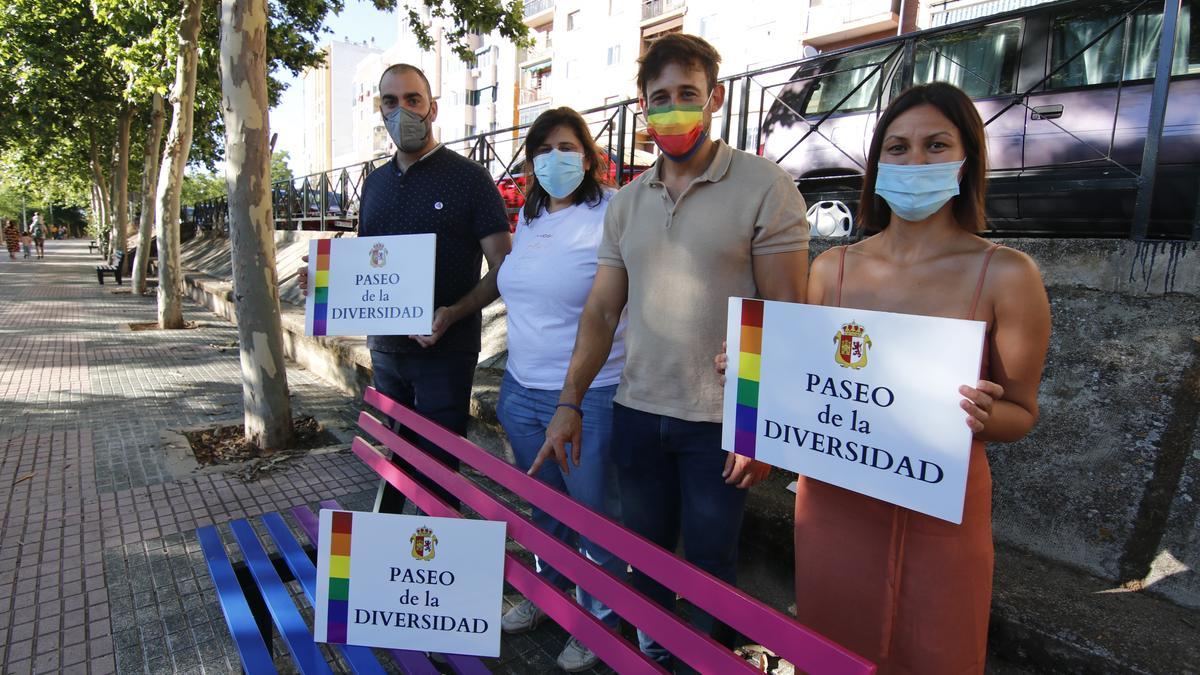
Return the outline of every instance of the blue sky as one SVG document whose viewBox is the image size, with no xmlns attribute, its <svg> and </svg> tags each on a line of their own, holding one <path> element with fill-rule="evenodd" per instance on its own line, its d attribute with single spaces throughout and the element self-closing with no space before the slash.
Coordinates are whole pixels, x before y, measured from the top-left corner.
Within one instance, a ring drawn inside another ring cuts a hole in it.
<svg viewBox="0 0 1200 675">
<path fill-rule="evenodd" d="M 333 31 L 324 35 L 321 43 L 345 39 L 357 42 L 375 40 L 375 46 L 383 50 L 391 46 L 396 36 L 396 14 L 377 11 L 368 0 L 346 0 L 344 9 L 339 15 L 327 17 L 327 26 Z M 303 145 L 303 95 L 300 80 L 287 74 L 284 80 L 289 86 L 284 92 L 279 104 L 269 112 L 272 132 L 280 134 L 276 144 L 276 150 L 287 150 L 290 154 L 290 166 L 295 174 L 300 175 L 302 171 L 300 161 Z"/>
</svg>

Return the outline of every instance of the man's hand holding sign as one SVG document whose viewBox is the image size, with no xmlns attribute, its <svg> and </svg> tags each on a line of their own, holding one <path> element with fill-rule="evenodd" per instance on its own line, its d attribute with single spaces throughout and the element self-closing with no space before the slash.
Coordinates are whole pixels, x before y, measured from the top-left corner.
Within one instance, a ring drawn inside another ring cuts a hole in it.
<svg viewBox="0 0 1200 675">
<path fill-rule="evenodd" d="M 436 318 L 433 311 L 435 234 L 418 234 L 337 239 L 317 239 L 310 242 L 309 264 L 302 281 L 306 297 L 306 335 L 357 335 L 432 334 Z"/>
</svg>

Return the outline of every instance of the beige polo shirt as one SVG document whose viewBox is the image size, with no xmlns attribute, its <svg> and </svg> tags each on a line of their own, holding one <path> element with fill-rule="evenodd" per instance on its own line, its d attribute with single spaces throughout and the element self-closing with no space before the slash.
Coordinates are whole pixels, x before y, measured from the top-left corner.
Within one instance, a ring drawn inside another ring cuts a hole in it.
<svg viewBox="0 0 1200 675">
<path fill-rule="evenodd" d="M 773 162 L 717 143 L 717 152 L 705 173 L 695 179 L 673 203 L 658 174 L 664 158 L 613 196 L 605 216 L 604 238 L 598 253 L 598 264 L 625 269 L 628 276 L 628 321 L 625 338 L 626 360 L 615 401 L 641 411 L 693 421 L 719 422 L 722 418 L 722 388 L 712 363 L 725 337 L 728 297 L 758 297 L 751 257 L 807 249 L 809 236 L 804 201 L 790 176 Z"/>
</svg>

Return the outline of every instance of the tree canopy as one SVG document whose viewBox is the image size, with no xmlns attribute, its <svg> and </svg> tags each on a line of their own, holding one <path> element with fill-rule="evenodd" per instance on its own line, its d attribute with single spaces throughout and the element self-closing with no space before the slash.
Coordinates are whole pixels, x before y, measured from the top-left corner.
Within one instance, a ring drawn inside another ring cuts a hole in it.
<svg viewBox="0 0 1200 675">
<path fill-rule="evenodd" d="M 119 120 L 122 110 L 133 110 L 129 155 L 140 158 L 149 121 L 150 94 L 166 95 L 172 82 L 178 46 L 179 0 L 7 0 L 0 9 L 0 136 L 0 180 L 13 189 L 25 190 L 31 200 L 87 203 L 92 195 L 91 183 L 112 179 Z M 419 9 L 425 8 L 428 16 L 451 26 L 445 37 L 456 53 L 467 62 L 475 58 L 465 41 L 471 30 L 497 31 L 520 44 L 528 38 L 519 0 L 370 0 L 378 9 L 403 12 L 423 48 L 433 47 L 432 31 Z M 320 46 L 330 14 L 342 12 L 344 0 L 271 0 L 267 39 L 269 101 L 275 105 L 283 89 L 283 73 L 297 74 L 323 60 Z M 211 174 L 223 157 L 224 135 L 218 65 L 219 26 L 218 0 L 204 0 L 194 114 L 195 131 L 189 157 L 191 166 L 204 166 Z M 129 180 L 138 184 L 141 168 L 136 161 L 130 167 Z"/>
</svg>

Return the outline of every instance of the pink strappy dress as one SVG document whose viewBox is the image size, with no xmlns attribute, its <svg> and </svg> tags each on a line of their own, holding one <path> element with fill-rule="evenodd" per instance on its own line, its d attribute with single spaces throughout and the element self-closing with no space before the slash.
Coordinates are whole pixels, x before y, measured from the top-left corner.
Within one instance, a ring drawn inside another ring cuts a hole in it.
<svg viewBox="0 0 1200 675">
<path fill-rule="evenodd" d="M 880 675 L 908 674 L 934 675 L 984 672 L 994 557 L 991 522 L 991 478 L 983 441 L 972 444 L 962 524 L 957 525 L 812 479 L 799 477 L 795 513 L 797 619 L 804 624 L 878 664 Z M 998 245 L 986 250 L 968 317 L 973 320 L 991 259 Z M 835 303 L 841 305 L 845 252 L 842 248 Z M 988 350 L 985 342 L 982 377 L 988 373 Z"/>
</svg>

